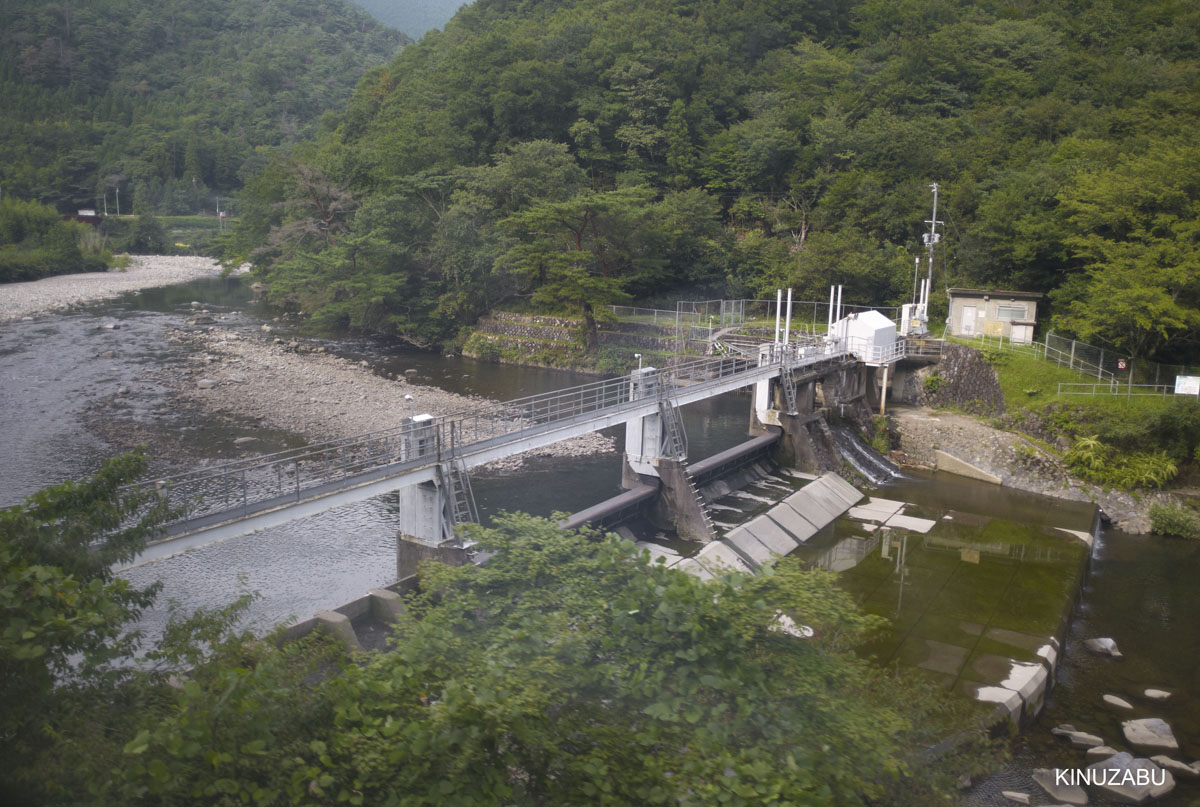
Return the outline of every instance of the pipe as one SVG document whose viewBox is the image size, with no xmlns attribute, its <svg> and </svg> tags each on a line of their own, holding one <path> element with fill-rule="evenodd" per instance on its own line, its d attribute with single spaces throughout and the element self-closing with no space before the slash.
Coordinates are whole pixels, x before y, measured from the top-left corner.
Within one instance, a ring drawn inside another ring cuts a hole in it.
<svg viewBox="0 0 1200 807">
<path fill-rule="evenodd" d="M 842 308 L 842 301 L 843 289 L 842 285 L 838 285 L 837 290 L 837 321 L 841 321 L 843 319 Z M 839 333 L 839 337 L 844 336 L 844 332 L 845 328 L 843 327 Z"/>
<path fill-rule="evenodd" d="M 827 334 L 831 335 L 833 322 L 833 315 L 835 295 L 835 286 L 831 285 L 830 290 L 830 298 L 827 317 Z"/>
<path fill-rule="evenodd" d="M 777 288 L 776 320 L 775 325 L 774 344 L 779 344 L 781 310 L 782 300 L 782 290 Z"/>
<path fill-rule="evenodd" d="M 792 316 L 792 298 L 793 292 L 792 288 L 789 287 L 787 297 L 787 310 L 784 329 L 784 345 L 788 344 L 790 333 L 790 324 Z"/>
</svg>

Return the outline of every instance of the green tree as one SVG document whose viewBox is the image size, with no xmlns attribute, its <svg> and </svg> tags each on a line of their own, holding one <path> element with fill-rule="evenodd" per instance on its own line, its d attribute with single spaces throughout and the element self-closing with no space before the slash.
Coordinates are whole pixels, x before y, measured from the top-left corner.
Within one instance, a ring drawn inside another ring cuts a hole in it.
<svg viewBox="0 0 1200 807">
<path fill-rule="evenodd" d="M 925 683 L 877 671 L 853 652 L 880 622 L 860 613 L 829 572 L 807 572 L 788 562 L 758 578 L 734 574 L 709 583 L 651 561 L 649 554 L 614 536 L 566 534 L 550 521 L 512 514 L 470 536 L 494 556 L 483 567 L 428 565 L 395 635 L 395 647 L 305 686 L 286 656 L 221 664 L 180 694 L 175 709 L 129 743 L 113 793 L 128 803 L 208 804 L 225 794 L 230 803 L 491 804 L 921 804 L 941 803 L 965 764 L 987 745 L 976 728 L 957 756 L 932 758 L 929 749 L 952 726 L 971 726 Z M 813 636 L 803 639 L 780 628 L 793 623 L 812 627 Z"/>
<path fill-rule="evenodd" d="M 113 694 L 129 673 L 114 664 L 131 659 L 140 637 L 129 626 L 157 594 L 158 585 L 139 590 L 113 575 L 112 566 L 133 559 L 169 513 L 154 494 L 132 492 L 124 486 L 138 478 L 147 466 L 144 455 L 132 454 L 109 460 L 95 476 L 81 483 L 69 482 L 43 490 L 19 505 L 0 510 L 0 626 L 0 685 L 6 694 L 0 703 L 0 734 L 7 750 L 0 764 L 0 787 L 14 803 L 25 803 L 45 788 L 56 789 L 55 772 L 77 784 L 76 776 L 62 759 L 74 759 L 81 753 L 69 738 L 95 737 L 97 721 L 113 718 L 107 707 L 120 706 Z"/>
<path fill-rule="evenodd" d="M 1056 301 L 1065 306 L 1055 322 L 1085 339 L 1095 336 L 1107 338 L 1137 357 L 1146 357 L 1182 341 L 1194 341 L 1200 330 L 1200 151 L 1192 144 L 1161 143 L 1141 154 L 1124 157 L 1112 168 L 1082 174 L 1061 197 L 1072 232 L 1066 241 L 1086 267 L 1086 285 L 1073 286 L 1079 296 L 1056 295 Z"/>
<path fill-rule="evenodd" d="M 629 299 L 624 287 L 631 275 L 651 271 L 664 260 L 661 254 L 641 248 L 651 231 L 653 191 L 643 186 L 603 192 L 585 191 L 567 200 L 536 203 L 502 221 L 501 225 L 516 241 L 503 258 L 504 265 L 524 278 L 535 302 L 557 307 L 577 307 L 584 319 L 586 348 L 593 352 L 598 345 L 597 308 Z"/>
</svg>

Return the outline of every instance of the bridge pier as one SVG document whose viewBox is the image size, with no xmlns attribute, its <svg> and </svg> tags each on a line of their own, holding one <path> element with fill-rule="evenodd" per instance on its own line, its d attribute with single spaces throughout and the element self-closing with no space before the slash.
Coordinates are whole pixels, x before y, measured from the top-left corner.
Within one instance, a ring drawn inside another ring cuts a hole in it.
<svg viewBox="0 0 1200 807">
<path fill-rule="evenodd" d="M 821 402 L 826 410 L 836 413 L 838 417 L 850 421 L 865 434 L 872 434 L 874 430 L 872 400 L 877 407 L 874 374 L 876 369 L 860 364 L 835 371 L 823 378 L 821 384 Z"/>
<path fill-rule="evenodd" d="M 648 482 L 647 478 L 657 479 L 659 475 L 656 463 L 662 455 L 663 441 L 663 424 L 660 412 L 653 413 L 627 421 L 625 425 L 625 447 L 622 480 L 622 488 L 629 489 Z M 646 367 L 630 372 L 630 400 L 640 400 L 655 397 L 659 380 L 656 368 Z"/>
<path fill-rule="evenodd" d="M 397 579 L 402 580 L 417 573 L 420 564 L 429 559 L 434 559 L 451 566 L 463 566 L 471 562 L 468 550 L 451 542 L 445 542 L 441 544 L 430 544 L 419 538 L 399 532 L 397 536 L 397 550 L 396 557 Z"/>
</svg>

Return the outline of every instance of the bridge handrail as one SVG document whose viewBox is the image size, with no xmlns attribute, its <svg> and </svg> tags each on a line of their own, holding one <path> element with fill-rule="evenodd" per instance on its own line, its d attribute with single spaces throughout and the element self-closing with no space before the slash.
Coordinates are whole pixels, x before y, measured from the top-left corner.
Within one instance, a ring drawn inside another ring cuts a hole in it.
<svg viewBox="0 0 1200 807">
<path fill-rule="evenodd" d="M 170 500 L 182 496 L 185 521 L 202 498 L 217 498 L 236 507 L 294 492 L 297 498 L 302 491 L 328 483 L 330 473 L 343 477 L 398 463 L 424 465 L 453 455 L 466 445 L 545 424 L 563 421 L 630 401 L 630 377 L 624 376 L 454 412 L 345 438 L 340 438 L 255 457 L 237 459 L 128 486 L 132 488 L 154 489 Z M 675 389 L 700 381 L 726 378 L 758 366 L 757 361 L 738 357 L 701 358 L 657 370 L 654 382 Z M 415 455 L 410 445 L 416 441 L 424 441 Z"/>
</svg>

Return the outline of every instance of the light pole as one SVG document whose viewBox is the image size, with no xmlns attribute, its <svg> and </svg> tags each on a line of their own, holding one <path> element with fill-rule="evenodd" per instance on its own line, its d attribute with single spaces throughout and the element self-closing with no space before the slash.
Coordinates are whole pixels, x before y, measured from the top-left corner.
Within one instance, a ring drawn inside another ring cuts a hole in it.
<svg viewBox="0 0 1200 807">
<path fill-rule="evenodd" d="M 404 399 L 408 402 L 409 406 L 410 414 L 410 421 L 413 421 L 415 417 L 415 410 L 414 397 L 410 394 L 405 394 Z"/>
<path fill-rule="evenodd" d="M 638 361 L 638 370 L 640 371 L 642 368 L 642 358 L 643 358 L 641 353 L 635 353 L 634 356 Z"/>
</svg>

